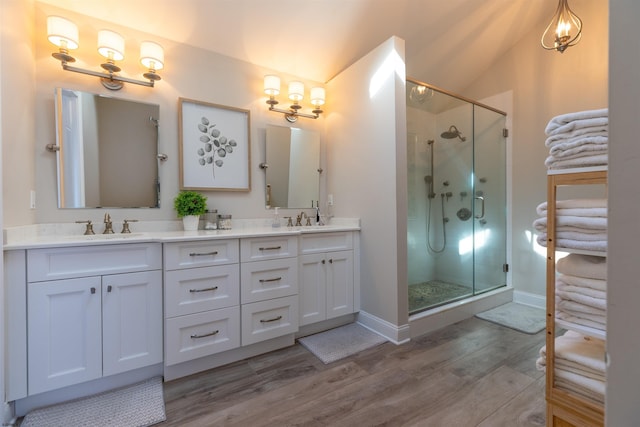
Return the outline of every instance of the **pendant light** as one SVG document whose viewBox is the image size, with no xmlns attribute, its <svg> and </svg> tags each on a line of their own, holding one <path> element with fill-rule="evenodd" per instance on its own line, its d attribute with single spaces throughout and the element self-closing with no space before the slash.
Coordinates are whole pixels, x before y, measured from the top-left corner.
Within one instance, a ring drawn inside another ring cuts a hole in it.
<svg viewBox="0 0 640 427">
<path fill-rule="evenodd" d="M 562 53 L 569 47 L 575 45 L 580 41 L 582 33 L 582 21 L 569 7 L 567 0 L 559 0 L 558 7 L 551 21 L 542 35 L 541 42 L 543 48 L 549 50 L 556 50 Z"/>
</svg>

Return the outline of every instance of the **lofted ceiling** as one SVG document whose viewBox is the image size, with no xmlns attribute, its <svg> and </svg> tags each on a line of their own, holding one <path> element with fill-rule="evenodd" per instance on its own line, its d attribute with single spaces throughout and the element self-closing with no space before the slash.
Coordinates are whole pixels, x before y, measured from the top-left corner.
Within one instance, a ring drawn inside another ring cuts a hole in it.
<svg viewBox="0 0 640 427">
<path fill-rule="evenodd" d="M 463 89 L 530 31 L 542 32 L 558 4 L 554 0 L 180 0 L 37 0 L 58 7 L 229 56 L 262 66 L 321 82 L 326 82 L 394 34 L 405 40 L 407 75 L 455 92 Z"/>
</svg>

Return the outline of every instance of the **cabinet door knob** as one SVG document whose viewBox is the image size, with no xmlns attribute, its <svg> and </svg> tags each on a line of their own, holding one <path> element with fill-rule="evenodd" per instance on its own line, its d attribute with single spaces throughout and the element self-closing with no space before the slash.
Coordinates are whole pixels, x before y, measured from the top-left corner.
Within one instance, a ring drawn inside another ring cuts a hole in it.
<svg viewBox="0 0 640 427">
<path fill-rule="evenodd" d="M 96 289 L 95 287 L 91 287 L 91 294 L 95 294 L 96 293 Z"/>
<path fill-rule="evenodd" d="M 112 290 L 112 285 L 108 285 L 107 287 L 107 291 L 109 294 Z"/>
<path fill-rule="evenodd" d="M 329 263 L 331 263 L 332 265 L 333 261 L 332 259 L 331 259 L 329 259 Z"/>
<path fill-rule="evenodd" d="M 323 264 L 325 264 L 326 261 L 324 259 L 320 262 Z"/>
</svg>

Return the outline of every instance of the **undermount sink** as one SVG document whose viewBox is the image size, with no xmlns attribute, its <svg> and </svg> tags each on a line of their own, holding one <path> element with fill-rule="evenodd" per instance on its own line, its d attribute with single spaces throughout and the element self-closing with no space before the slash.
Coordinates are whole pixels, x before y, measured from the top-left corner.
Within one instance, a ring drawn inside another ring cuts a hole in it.
<svg viewBox="0 0 640 427">
<path fill-rule="evenodd" d="M 142 237 L 145 233 L 115 233 L 113 234 L 106 234 L 84 235 L 75 235 L 66 237 L 67 240 L 108 240 L 129 239 L 138 237 Z"/>
</svg>

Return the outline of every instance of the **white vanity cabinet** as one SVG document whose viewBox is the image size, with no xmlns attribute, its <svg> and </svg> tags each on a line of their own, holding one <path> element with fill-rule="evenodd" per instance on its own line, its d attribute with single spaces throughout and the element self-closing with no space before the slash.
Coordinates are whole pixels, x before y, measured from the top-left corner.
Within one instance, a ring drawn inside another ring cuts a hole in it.
<svg viewBox="0 0 640 427">
<path fill-rule="evenodd" d="M 216 240 L 164 243 L 165 274 L 165 365 L 170 366 L 240 347 L 240 305 L 239 246 L 237 238 Z"/>
<path fill-rule="evenodd" d="M 298 303 L 297 236 L 277 236 L 275 237 L 260 237 L 241 239 L 241 304 L 242 342 L 243 346 L 254 344 L 267 340 L 294 333 L 298 330 Z"/>
<path fill-rule="evenodd" d="M 156 364 L 162 363 L 162 284 L 160 243 L 41 249 L 27 250 L 27 352 L 28 396 L 39 393 Z"/>
<path fill-rule="evenodd" d="M 354 269 L 353 232 L 333 232 L 327 233 L 303 234 L 300 238 L 301 244 L 299 262 L 299 291 L 300 311 L 299 320 L 301 326 L 310 324 L 337 317 L 354 312 Z"/>
</svg>

